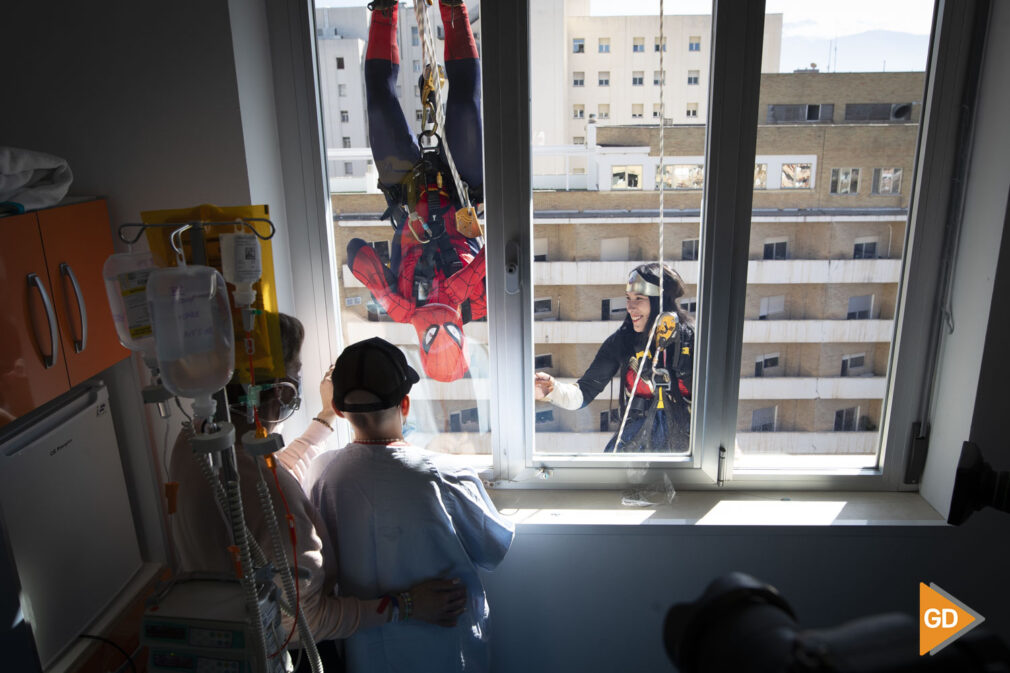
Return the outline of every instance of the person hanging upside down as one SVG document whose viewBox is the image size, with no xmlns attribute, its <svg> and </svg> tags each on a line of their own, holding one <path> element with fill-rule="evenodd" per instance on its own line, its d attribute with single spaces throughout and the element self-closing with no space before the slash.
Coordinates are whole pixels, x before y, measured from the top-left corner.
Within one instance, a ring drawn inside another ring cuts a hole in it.
<svg viewBox="0 0 1010 673">
<path fill-rule="evenodd" d="M 617 432 L 608 442 L 605 452 L 685 452 L 689 449 L 694 340 L 693 320 L 676 302 L 684 293 L 683 281 L 673 269 L 664 265 L 662 313 L 660 308 L 659 263 L 638 265 L 631 273 L 626 288 L 628 314 L 618 330 L 603 343 L 590 366 L 575 384 L 560 383 L 544 372 L 535 373 L 535 398 L 571 410 L 588 406 L 616 375 L 621 374 L 620 410 L 622 418 L 629 403 L 631 408 L 619 444 Z M 647 349 L 648 354 L 638 385 L 631 394 L 640 362 Z M 647 343 L 653 322 L 659 318 L 660 322 L 651 343 Z M 652 366 L 658 346 L 658 366 Z"/>
<path fill-rule="evenodd" d="M 439 6 L 445 32 L 445 72 L 449 83 L 444 128 L 438 130 L 451 153 L 467 195 L 457 194 L 444 152 L 422 153 L 408 126 L 394 91 L 400 65 L 397 41 L 398 3 L 394 0 L 376 0 L 369 4 L 371 19 L 365 65 L 365 81 L 370 142 L 380 186 L 387 199 L 389 215 L 395 230 L 388 268 L 369 244 L 357 237 L 347 244 L 347 264 L 354 275 L 371 291 L 376 300 L 394 321 L 412 323 L 418 335 L 423 368 L 430 378 L 447 382 L 461 378 L 468 370 L 469 362 L 462 324 L 486 316 L 484 252 L 474 217 L 472 227 L 459 231 L 456 214 L 467 202 L 480 203 L 483 183 L 480 96 L 480 63 L 466 7 L 462 0 L 440 0 Z"/>
</svg>

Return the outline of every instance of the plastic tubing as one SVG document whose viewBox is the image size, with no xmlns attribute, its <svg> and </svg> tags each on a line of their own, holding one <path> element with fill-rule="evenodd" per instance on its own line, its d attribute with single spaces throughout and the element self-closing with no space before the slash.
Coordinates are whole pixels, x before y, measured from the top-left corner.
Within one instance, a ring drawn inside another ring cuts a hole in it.
<svg viewBox="0 0 1010 673">
<path fill-rule="evenodd" d="M 297 606 L 295 581 L 292 576 L 290 568 L 286 562 L 285 544 L 281 535 L 268 485 L 265 479 L 259 460 L 257 460 L 258 473 L 257 492 L 262 510 L 267 522 L 272 544 L 272 549 L 285 594 L 290 605 Z M 323 673 L 322 663 L 314 640 L 303 613 L 299 606 L 295 617 L 300 643 L 308 658 L 312 673 Z"/>
</svg>

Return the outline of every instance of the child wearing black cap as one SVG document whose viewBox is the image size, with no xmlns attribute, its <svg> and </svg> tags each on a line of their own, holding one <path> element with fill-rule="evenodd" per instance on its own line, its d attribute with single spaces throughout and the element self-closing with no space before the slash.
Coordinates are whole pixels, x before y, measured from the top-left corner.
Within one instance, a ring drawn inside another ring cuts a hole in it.
<svg viewBox="0 0 1010 673">
<path fill-rule="evenodd" d="M 316 505 L 335 549 L 341 595 L 369 598 L 382 597 L 380 607 L 394 611 L 390 622 L 379 628 L 358 632 L 347 641 L 346 655 L 348 671 L 488 671 L 488 607 L 477 567 L 489 570 L 500 564 L 513 539 L 513 525 L 498 513 L 474 471 L 445 472 L 436 467 L 429 452 L 407 444 L 402 437 L 403 420 L 410 408 L 409 389 L 420 379 L 399 349 L 378 337 L 348 346 L 338 358 L 333 373 L 333 407 L 354 429 L 354 441 L 334 454 L 312 489 L 312 501 Z M 452 579 L 467 592 L 443 628 L 414 619 L 415 604 L 408 588 L 429 577 Z"/>
</svg>

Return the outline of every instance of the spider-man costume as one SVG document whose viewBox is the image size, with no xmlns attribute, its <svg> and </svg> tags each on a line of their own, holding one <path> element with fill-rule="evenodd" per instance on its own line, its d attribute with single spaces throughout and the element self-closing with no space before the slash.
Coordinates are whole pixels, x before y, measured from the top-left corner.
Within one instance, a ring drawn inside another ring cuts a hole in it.
<svg viewBox="0 0 1010 673">
<path fill-rule="evenodd" d="M 422 156 L 394 94 L 400 64 L 396 36 L 398 5 L 392 7 L 372 10 L 365 69 L 370 142 L 381 185 L 390 207 L 387 211 L 395 227 L 390 267 L 384 265 L 372 247 L 359 238 L 348 242 L 347 265 L 394 321 L 411 323 L 417 332 L 423 369 L 431 378 L 441 381 L 455 381 L 467 372 L 469 361 L 462 324 L 486 316 L 484 251 L 480 241 L 462 236 L 456 228 L 455 212 L 462 202 L 439 155 L 430 152 Z M 439 4 L 445 32 L 445 69 L 449 84 L 443 133 L 462 180 L 470 187 L 470 193 L 479 195 L 483 183 L 479 91 L 480 65 L 465 4 Z"/>
</svg>

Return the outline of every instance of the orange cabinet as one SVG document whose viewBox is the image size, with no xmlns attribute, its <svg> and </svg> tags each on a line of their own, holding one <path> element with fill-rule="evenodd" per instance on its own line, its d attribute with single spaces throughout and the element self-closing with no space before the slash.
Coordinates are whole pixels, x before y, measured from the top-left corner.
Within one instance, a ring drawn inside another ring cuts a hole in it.
<svg viewBox="0 0 1010 673">
<path fill-rule="evenodd" d="M 98 200 L 53 208 L 0 219 L 0 353 L 0 426 L 5 425 L 126 357 L 129 353 L 119 344 L 105 294 L 102 267 L 113 248 L 105 202 Z"/>
</svg>

